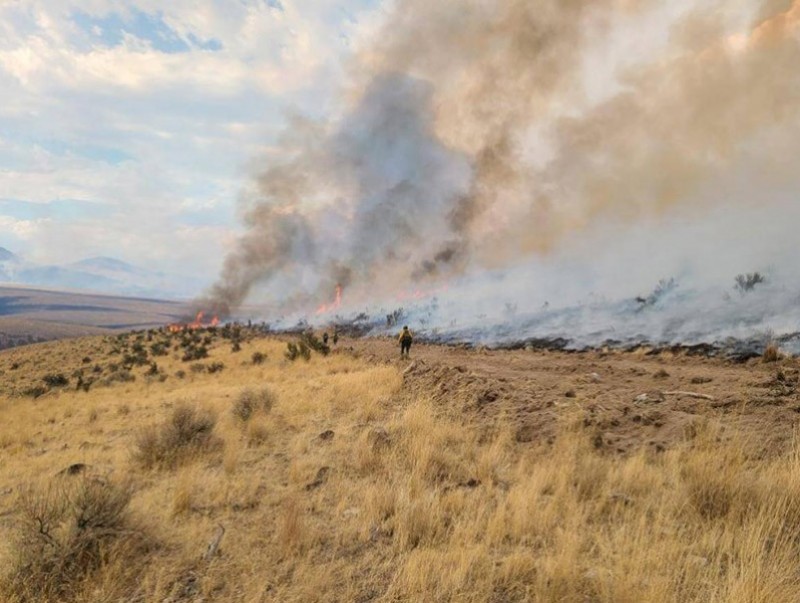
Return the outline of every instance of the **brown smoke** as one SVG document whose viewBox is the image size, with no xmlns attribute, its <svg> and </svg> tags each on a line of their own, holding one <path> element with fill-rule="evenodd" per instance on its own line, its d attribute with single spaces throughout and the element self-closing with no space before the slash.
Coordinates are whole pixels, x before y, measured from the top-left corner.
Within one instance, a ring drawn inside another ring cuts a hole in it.
<svg viewBox="0 0 800 603">
<path fill-rule="evenodd" d="M 259 177 L 259 194 L 247 219 L 248 232 L 226 262 L 222 278 L 210 293 L 216 307 L 225 309 L 242 303 L 256 283 L 282 282 L 273 298 L 285 306 L 327 298 L 337 282 L 366 297 L 391 292 L 421 280 L 437 281 L 467 272 L 516 263 L 562 244 L 601 216 L 632 220 L 681 204 L 700 203 L 707 184 L 727 179 L 743 166 L 780 173 L 789 170 L 787 152 L 800 152 L 800 0 L 751 2 L 753 22 L 737 29 L 725 22 L 724 3 L 701 3 L 674 23 L 663 52 L 617 71 L 609 96 L 599 101 L 588 97 L 583 89 L 588 55 L 616 42 L 614 22 L 655 11 L 658 3 L 615 0 L 514 0 L 501 3 L 400 0 L 370 47 L 361 50 L 354 59 L 354 104 L 346 117 L 326 125 L 295 123 L 283 144 L 284 156 Z M 532 138 L 546 151 L 530 152 Z"/>
</svg>

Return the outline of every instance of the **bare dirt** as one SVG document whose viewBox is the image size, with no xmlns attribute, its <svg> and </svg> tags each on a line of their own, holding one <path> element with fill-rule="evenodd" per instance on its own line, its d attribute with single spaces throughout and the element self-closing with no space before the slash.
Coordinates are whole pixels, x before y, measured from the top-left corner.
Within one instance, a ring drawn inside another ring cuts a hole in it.
<svg viewBox="0 0 800 603">
<path fill-rule="evenodd" d="M 397 364 L 404 372 L 404 386 L 416 394 L 425 393 L 444 407 L 459 408 L 465 418 L 490 426 L 494 418 L 509 418 L 514 426 L 516 441 L 533 443 L 551 440 L 561 419 L 578 416 L 584 427 L 593 430 L 595 446 L 610 453 L 628 454 L 644 447 L 659 452 L 693 436 L 704 422 L 716 421 L 732 435 L 745 438 L 750 453 L 762 457 L 787 451 L 800 418 L 800 361 L 790 358 L 767 364 L 758 358 L 744 363 L 667 352 L 652 356 L 644 352 L 589 352 L 511 351 L 414 344 L 410 360 L 400 360 L 397 342 L 389 339 L 346 340 L 343 347 L 374 362 Z"/>
</svg>

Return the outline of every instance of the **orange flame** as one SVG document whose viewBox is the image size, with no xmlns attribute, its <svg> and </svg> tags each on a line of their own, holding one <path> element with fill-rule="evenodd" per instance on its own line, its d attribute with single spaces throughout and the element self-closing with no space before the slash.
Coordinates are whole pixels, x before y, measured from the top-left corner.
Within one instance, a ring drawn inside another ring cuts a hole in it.
<svg viewBox="0 0 800 603">
<path fill-rule="evenodd" d="M 196 316 L 194 322 L 184 323 L 175 323 L 167 325 L 167 330 L 172 333 L 180 332 L 186 330 L 194 330 L 209 327 L 216 327 L 220 322 L 219 317 L 215 314 L 208 324 L 203 324 L 204 315 L 204 311 L 199 311 Z"/>
<path fill-rule="evenodd" d="M 341 306 L 342 300 L 342 286 L 337 284 L 335 291 L 335 297 L 333 302 L 329 304 L 324 304 L 319 307 L 316 312 L 317 315 L 326 314 L 337 309 Z"/>
</svg>

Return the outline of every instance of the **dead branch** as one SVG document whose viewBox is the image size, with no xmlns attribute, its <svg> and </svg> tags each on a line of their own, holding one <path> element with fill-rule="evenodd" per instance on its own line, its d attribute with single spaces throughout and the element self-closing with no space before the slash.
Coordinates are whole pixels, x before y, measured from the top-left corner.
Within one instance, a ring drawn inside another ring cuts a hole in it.
<svg viewBox="0 0 800 603">
<path fill-rule="evenodd" d="M 671 395 L 688 397 L 706 400 L 713 401 L 716 399 L 712 396 L 705 394 L 698 393 L 686 391 L 678 391 L 666 391 L 662 393 L 665 395 Z"/>
</svg>

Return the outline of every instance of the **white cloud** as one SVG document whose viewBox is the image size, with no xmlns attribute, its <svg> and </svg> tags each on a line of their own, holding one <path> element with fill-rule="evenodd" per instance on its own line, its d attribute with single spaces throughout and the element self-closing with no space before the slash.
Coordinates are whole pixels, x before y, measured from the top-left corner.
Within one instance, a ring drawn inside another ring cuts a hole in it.
<svg viewBox="0 0 800 603">
<path fill-rule="evenodd" d="M 0 215 L 0 229 L 23 251 L 34 253 L 37 260 L 52 262 L 102 254 L 166 268 L 191 271 L 212 280 L 225 249 L 231 245 L 237 226 L 231 222 L 239 191 L 246 187 L 251 166 L 282 128 L 286 107 L 321 113 L 335 106 L 348 37 L 358 35 L 359 23 L 350 16 L 381 0 L 284 0 L 280 11 L 264 0 L 174 0 L 168 3 L 154 0 L 25 0 L 0 4 L 0 161 L 1 198 L 45 204 L 56 199 L 75 199 L 96 204 L 98 214 L 28 221 Z M 168 52 L 159 46 L 167 33 L 179 51 Z M 141 14 L 146 14 L 155 31 L 142 31 Z"/>
</svg>

